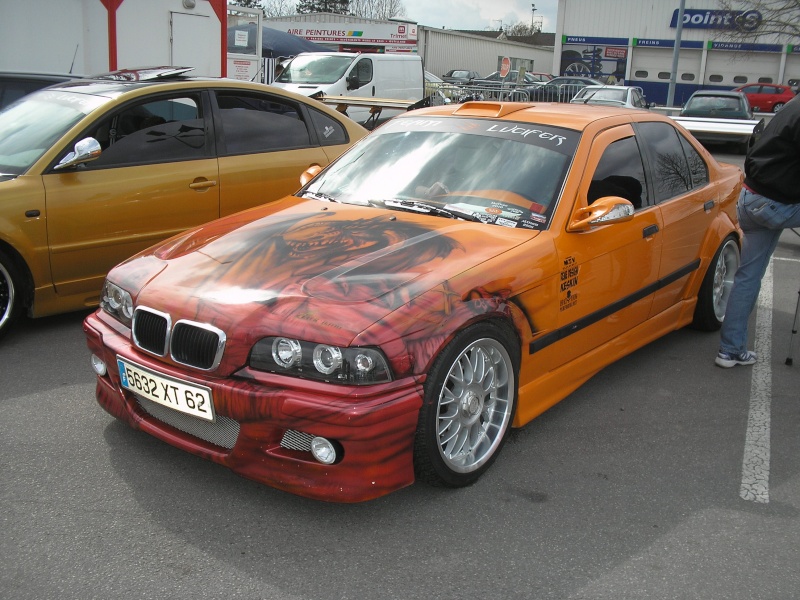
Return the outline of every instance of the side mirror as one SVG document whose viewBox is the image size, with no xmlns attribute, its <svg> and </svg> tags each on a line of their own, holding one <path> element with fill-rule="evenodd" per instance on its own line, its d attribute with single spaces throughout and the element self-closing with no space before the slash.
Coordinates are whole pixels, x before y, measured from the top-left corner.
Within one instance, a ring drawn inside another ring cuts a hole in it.
<svg viewBox="0 0 800 600">
<path fill-rule="evenodd" d="M 634 214 L 634 208 L 631 202 L 623 198 L 615 196 L 609 196 L 600 198 L 587 207 L 579 209 L 574 215 L 566 230 L 572 232 L 587 231 L 596 226 L 625 222 L 632 219 Z"/>
<path fill-rule="evenodd" d="M 301 186 L 305 186 L 317 175 L 322 171 L 322 166 L 315 164 L 308 167 L 301 175 L 300 180 Z"/>
<path fill-rule="evenodd" d="M 54 170 L 62 170 L 80 164 L 94 160 L 100 156 L 102 151 L 101 147 L 98 141 L 92 137 L 88 137 L 81 140 L 74 145 L 74 150 L 65 156 L 54 168 Z"/>
<path fill-rule="evenodd" d="M 356 72 L 351 72 L 347 77 L 347 89 L 349 90 L 358 89 L 360 86 L 358 75 Z"/>
</svg>

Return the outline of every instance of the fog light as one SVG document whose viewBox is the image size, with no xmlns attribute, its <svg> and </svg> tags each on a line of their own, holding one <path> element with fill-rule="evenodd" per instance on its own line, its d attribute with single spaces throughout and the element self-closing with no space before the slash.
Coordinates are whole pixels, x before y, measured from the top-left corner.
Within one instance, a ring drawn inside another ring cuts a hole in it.
<svg viewBox="0 0 800 600">
<path fill-rule="evenodd" d="M 91 357 L 91 364 L 92 368 L 97 375 L 102 377 L 106 375 L 107 371 L 106 365 L 102 359 L 96 355 L 92 354 Z"/>
<path fill-rule="evenodd" d="M 314 437 L 311 442 L 311 451 L 316 460 L 323 464 L 333 464 L 337 457 L 335 448 L 332 442 L 322 437 Z"/>
</svg>

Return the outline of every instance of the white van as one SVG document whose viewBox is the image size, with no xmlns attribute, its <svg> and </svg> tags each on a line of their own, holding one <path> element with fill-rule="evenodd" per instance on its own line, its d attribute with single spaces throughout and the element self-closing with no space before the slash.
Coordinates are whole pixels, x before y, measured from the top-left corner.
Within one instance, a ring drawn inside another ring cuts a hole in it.
<svg viewBox="0 0 800 600">
<path fill-rule="evenodd" d="M 320 93 L 326 96 L 348 96 L 352 97 L 420 101 L 423 97 L 423 72 L 421 56 L 412 54 L 386 54 L 330 52 L 300 53 L 289 62 L 275 80 L 272 85 L 308 96 Z M 369 108 L 350 107 L 347 111 L 348 116 L 363 124 L 370 116 Z M 403 111 L 383 109 L 381 118 L 388 118 Z"/>
</svg>

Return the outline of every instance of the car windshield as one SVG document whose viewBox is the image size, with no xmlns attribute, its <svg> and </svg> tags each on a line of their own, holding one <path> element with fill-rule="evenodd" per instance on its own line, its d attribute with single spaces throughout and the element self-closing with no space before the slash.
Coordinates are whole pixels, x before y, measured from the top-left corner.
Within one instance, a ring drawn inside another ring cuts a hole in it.
<svg viewBox="0 0 800 600">
<path fill-rule="evenodd" d="M 0 111 L 0 173 L 8 175 L 22 175 L 55 143 L 73 126 L 86 115 L 108 100 L 107 98 L 67 92 L 45 90 L 31 94 Z"/>
<path fill-rule="evenodd" d="M 686 109 L 691 110 L 726 111 L 741 111 L 742 107 L 739 99 L 734 97 L 712 96 L 695 96 L 690 98 L 686 105 Z"/>
<path fill-rule="evenodd" d="M 298 55 L 287 66 L 277 79 L 278 82 L 285 83 L 316 84 L 327 84 L 336 82 L 342 77 L 348 67 L 353 62 L 353 57 L 328 55 Z"/>
<path fill-rule="evenodd" d="M 609 88 L 594 89 L 588 88 L 582 90 L 575 98 L 587 102 L 594 100 L 616 101 L 622 103 L 626 102 L 626 90 L 618 88 L 609 87 Z"/>
<path fill-rule="evenodd" d="M 444 117 L 435 119 L 397 118 L 388 122 L 344 155 L 325 172 L 300 191 L 299 195 L 329 201 L 379 207 L 482 222 L 501 226 L 534 229 L 546 228 L 558 198 L 580 135 L 569 129 L 525 123 Z"/>
</svg>

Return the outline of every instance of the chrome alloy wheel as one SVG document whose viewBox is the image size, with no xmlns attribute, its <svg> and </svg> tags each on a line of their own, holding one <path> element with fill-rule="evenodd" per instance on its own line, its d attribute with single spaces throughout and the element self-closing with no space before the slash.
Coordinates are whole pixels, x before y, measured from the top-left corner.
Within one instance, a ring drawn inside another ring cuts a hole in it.
<svg viewBox="0 0 800 600">
<path fill-rule="evenodd" d="M 719 253 L 715 268 L 712 293 L 713 297 L 713 307 L 715 315 L 719 321 L 723 321 L 728 300 L 733 283 L 734 277 L 739 265 L 739 252 L 737 244 L 733 239 L 729 239 L 725 243 Z"/>
<path fill-rule="evenodd" d="M 11 275 L 1 261 L 0 263 L 0 330 L 11 319 L 15 304 L 15 293 L 14 284 Z"/>
<path fill-rule="evenodd" d="M 438 397 L 437 437 L 440 456 L 453 472 L 467 473 L 478 469 L 491 458 L 501 443 L 509 426 L 513 408 L 515 384 L 511 358 L 502 344 L 494 339 L 483 338 L 473 342 L 460 353 L 450 368 Z"/>
</svg>

